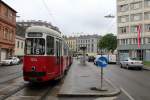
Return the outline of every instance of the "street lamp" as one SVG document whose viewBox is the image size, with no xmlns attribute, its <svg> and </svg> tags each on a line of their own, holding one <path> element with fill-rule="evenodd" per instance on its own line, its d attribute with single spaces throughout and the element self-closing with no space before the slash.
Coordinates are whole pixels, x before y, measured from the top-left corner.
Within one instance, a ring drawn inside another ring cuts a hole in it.
<svg viewBox="0 0 150 100">
<path fill-rule="evenodd" d="M 115 16 L 110 14 L 103 17 L 107 18 L 115 18 Z"/>
</svg>

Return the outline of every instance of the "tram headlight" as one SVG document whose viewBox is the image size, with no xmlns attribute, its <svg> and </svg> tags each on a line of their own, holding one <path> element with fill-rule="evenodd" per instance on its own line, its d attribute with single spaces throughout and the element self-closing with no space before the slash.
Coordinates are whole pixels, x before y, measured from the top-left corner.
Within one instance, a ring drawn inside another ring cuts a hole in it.
<svg viewBox="0 0 150 100">
<path fill-rule="evenodd" d="M 32 66 L 31 71 L 36 71 L 36 67 L 34 66 Z"/>
</svg>

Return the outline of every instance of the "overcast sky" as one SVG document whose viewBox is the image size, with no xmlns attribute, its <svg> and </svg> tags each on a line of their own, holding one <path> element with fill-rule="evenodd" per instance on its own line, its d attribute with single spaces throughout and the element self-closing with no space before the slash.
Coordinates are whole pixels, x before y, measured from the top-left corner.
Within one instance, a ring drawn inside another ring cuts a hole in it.
<svg viewBox="0 0 150 100">
<path fill-rule="evenodd" d="M 77 32 L 79 36 L 80 35 L 84 33 L 85 34 L 98 34 L 100 35 L 108 33 L 115 33 L 116 35 L 116 18 L 111 19 L 105 18 L 104 17 L 104 16 L 109 14 L 116 15 L 116 0 L 2 0 L 5 2 L 13 8 L 18 12 L 17 15 L 20 16 L 17 20 L 41 20 L 50 22 L 55 26 L 59 27 L 61 31 L 62 32 L 67 35 L 77 35 Z"/>
</svg>

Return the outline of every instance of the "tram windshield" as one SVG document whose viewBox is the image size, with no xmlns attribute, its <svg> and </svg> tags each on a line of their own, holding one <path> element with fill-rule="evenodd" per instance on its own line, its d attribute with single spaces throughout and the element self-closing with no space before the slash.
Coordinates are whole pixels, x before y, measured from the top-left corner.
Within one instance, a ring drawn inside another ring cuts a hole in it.
<svg viewBox="0 0 150 100">
<path fill-rule="evenodd" d="M 25 49 L 26 47 L 25 52 L 27 55 L 44 55 L 45 53 L 45 40 L 42 38 L 27 38 L 26 41 L 26 46 Z"/>
</svg>

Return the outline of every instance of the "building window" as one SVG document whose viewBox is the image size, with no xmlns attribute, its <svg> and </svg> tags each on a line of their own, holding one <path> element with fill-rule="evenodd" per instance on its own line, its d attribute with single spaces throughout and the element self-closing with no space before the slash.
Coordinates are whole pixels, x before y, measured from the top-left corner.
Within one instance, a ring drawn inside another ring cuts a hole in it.
<svg viewBox="0 0 150 100">
<path fill-rule="evenodd" d="M 150 32 L 150 24 L 146 24 L 145 27 L 145 32 Z"/>
<path fill-rule="evenodd" d="M 91 48 L 91 52 L 95 51 L 92 49 L 94 49 L 94 45 L 92 43 Z"/>
<path fill-rule="evenodd" d="M 17 48 L 19 48 L 20 43 L 21 42 L 17 41 Z"/>
<path fill-rule="evenodd" d="M 145 12 L 144 14 L 144 18 L 145 20 L 149 20 L 150 18 L 150 12 Z"/>
<path fill-rule="evenodd" d="M 138 21 L 142 20 L 142 14 L 141 13 L 139 14 L 132 14 L 131 17 L 131 21 Z"/>
<path fill-rule="evenodd" d="M 119 33 L 123 34 L 124 33 L 128 33 L 128 27 L 120 27 L 119 29 Z"/>
<path fill-rule="evenodd" d="M 137 26 L 131 26 L 131 33 L 137 33 Z M 142 31 L 142 25 L 141 27 L 141 33 Z"/>
<path fill-rule="evenodd" d="M 21 49 L 23 49 L 23 42 L 21 42 Z"/>
<path fill-rule="evenodd" d="M 144 4 L 145 8 L 150 7 L 150 0 L 144 0 Z"/>
<path fill-rule="evenodd" d="M 4 39 L 8 39 L 8 29 L 6 28 L 5 27 L 3 35 Z"/>
<path fill-rule="evenodd" d="M 142 8 L 142 2 L 135 2 L 137 3 L 132 3 L 131 6 L 131 10 L 140 9 Z"/>
<path fill-rule="evenodd" d="M 129 16 L 120 16 L 122 17 L 118 17 L 118 22 L 121 23 L 128 22 L 129 20 Z"/>
<path fill-rule="evenodd" d="M 150 44 L 150 38 L 147 38 L 147 43 Z"/>
<path fill-rule="evenodd" d="M 142 40 L 143 44 L 145 44 L 145 40 L 146 38 L 144 38 L 146 37 L 142 38 L 143 42 Z"/>
<path fill-rule="evenodd" d="M 129 44 L 132 44 L 132 39 L 129 39 Z"/>
<path fill-rule="evenodd" d="M 121 5 L 117 8 L 119 8 L 119 12 L 124 12 L 129 10 L 129 5 L 127 4 L 123 5 Z"/>
</svg>

